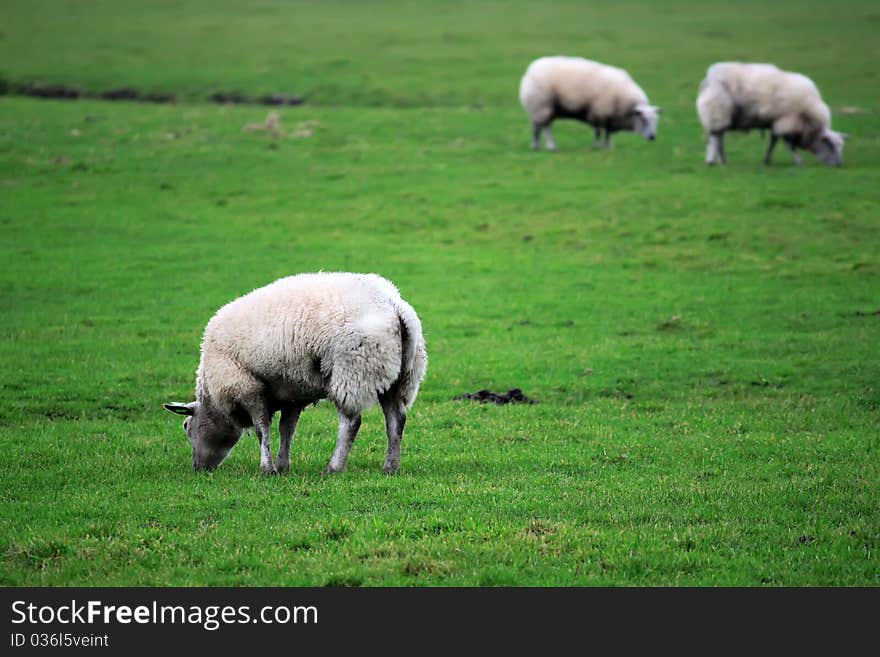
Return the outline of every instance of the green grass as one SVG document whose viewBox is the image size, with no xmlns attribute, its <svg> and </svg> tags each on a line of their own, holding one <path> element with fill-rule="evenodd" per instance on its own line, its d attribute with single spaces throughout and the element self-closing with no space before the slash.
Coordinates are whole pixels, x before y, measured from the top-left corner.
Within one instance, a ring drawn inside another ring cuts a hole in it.
<svg viewBox="0 0 880 657">
<path fill-rule="evenodd" d="M 876 76 L 878 12 L 872 3 L 675 4 L 499 3 L 254 3 L 51 3 L 53 12 L 32 2 L 4 2 L 0 75 L 7 80 L 61 82 L 97 91 L 125 84 L 194 99 L 218 88 L 306 93 L 311 103 L 281 112 L 283 137 L 241 129 L 266 117 L 266 109 L 185 103 L 169 106 L 0 98 L 0 578 L 5 585 L 880 585 L 880 314 L 880 121 Z M 379 410 L 368 411 L 345 475 L 321 478 L 335 439 L 335 412 L 326 402 L 304 413 L 293 448 L 290 476 L 260 477 L 256 440 L 249 434 L 215 474 L 193 474 L 179 420 L 161 409 L 163 401 L 191 399 L 201 331 L 214 310 L 232 298 L 283 275 L 318 270 L 376 271 L 395 281 L 423 318 L 430 359 L 428 376 L 408 422 L 400 476 L 381 475 L 385 443 Z M 759 165 L 764 143 L 757 134 L 730 137 L 725 169 L 707 169 L 692 101 L 708 62 L 733 57 L 768 59 L 814 76 L 835 113 L 834 127 L 852 134 L 842 169 L 793 165 L 781 150 L 773 168 Z M 576 124 L 557 125 L 557 154 L 531 152 L 526 118 L 516 101 L 516 81 L 531 57 L 550 52 L 583 53 L 627 66 L 665 111 L 656 144 L 621 134 L 610 152 L 592 152 L 590 131 Z M 519 387 L 540 404 L 501 408 L 450 400 L 461 392 Z"/>
</svg>

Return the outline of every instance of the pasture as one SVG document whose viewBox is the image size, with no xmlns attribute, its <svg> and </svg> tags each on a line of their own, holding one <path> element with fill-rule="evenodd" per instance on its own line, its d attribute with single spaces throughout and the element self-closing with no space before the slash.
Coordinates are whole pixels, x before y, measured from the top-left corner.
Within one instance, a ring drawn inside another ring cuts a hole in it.
<svg viewBox="0 0 880 657">
<path fill-rule="evenodd" d="M 878 78 L 880 12 L 873 2 L 565 2 L 133 2 L 6 1 L 0 13 L 0 75 L 7 84 L 68 84 L 95 93 L 122 86 L 176 95 L 174 104 L 0 97 L 0 581 L 6 585 L 716 586 L 880 586 L 880 104 Z M 382 475 L 385 439 L 380 409 L 368 411 L 345 474 L 321 477 L 336 437 L 335 410 L 325 402 L 304 412 L 292 449 L 290 475 L 261 477 L 257 441 L 249 433 L 215 473 L 195 475 L 179 419 L 161 409 L 166 400 L 191 401 L 201 332 L 216 308 L 283 275 L 316 270 L 375 271 L 395 282 L 423 319 L 429 371 L 404 433 L 401 474 Z M 707 65 L 722 58 L 768 61 L 812 76 L 833 111 L 835 128 L 851 134 L 841 169 L 827 168 L 808 153 L 801 168 L 780 147 L 770 168 L 760 164 L 766 142 L 757 134 L 728 136 L 728 167 L 708 169 L 693 100 Z M 533 152 L 515 89 L 533 57 L 559 53 L 587 56 L 626 67 L 663 111 L 656 143 L 620 133 L 610 151 L 592 151 L 592 130 L 573 122 L 556 124 L 557 153 Z M 265 120 L 270 107 L 205 103 L 217 91 L 303 94 L 303 106 L 279 108 L 280 134 L 242 128 Z M 498 406 L 451 400 L 460 393 L 518 387 L 539 404 Z"/>
</svg>

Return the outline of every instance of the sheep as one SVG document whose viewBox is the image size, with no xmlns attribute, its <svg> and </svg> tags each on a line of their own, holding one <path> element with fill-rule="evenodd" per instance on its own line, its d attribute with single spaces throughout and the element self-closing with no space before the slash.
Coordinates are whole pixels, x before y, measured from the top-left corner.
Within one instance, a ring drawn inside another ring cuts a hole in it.
<svg viewBox="0 0 880 657">
<path fill-rule="evenodd" d="M 623 130 L 637 132 L 649 140 L 654 140 L 657 132 L 660 108 L 649 104 L 647 95 L 623 69 L 578 57 L 555 56 L 536 59 L 528 67 L 520 83 L 519 92 L 520 101 L 530 118 L 532 126 L 532 148 L 540 148 L 540 136 L 543 131 L 547 150 L 557 150 L 550 125 L 556 119 L 575 119 L 593 126 L 595 133 L 594 148 L 609 148 L 611 133 Z"/>
<path fill-rule="evenodd" d="M 328 397 L 338 409 L 338 440 L 325 474 L 343 471 L 361 422 L 361 412 L 379 402 L 385 417 L 388 446 L 383 468 L 390 475 L 400 467 L 400 447 L 408 409 L 412 406 L 427 368 L 427 355 L 420 319 L 391 282 L 375 274 L 320 272 L 285 277 L 245 295 L 220 308 L 205 327 L 196 379 L 196 401 L 164 403 L 166 410 L 185 416 L 184 429 L 192 448 L 192 465 L 195 470 L 212 470 L 220 465 L 248 427 L 254 427 L 261 451 L 260 471 L 267 475 L 290 470 L 290 444 L 303 408 Z M 273 464 L 270 446 L 270 429 L 275 411 L 280 411 L 280 446 Z"/>
<path fill-rule="evenodd" d="M 770 129 L 770 140 L 763 162 L 768 166 L 777 141 L 781 138 L 789 149 L 796 164 L 801 166 L 802 160 L 795 149 L 801 148 L 812 152 L 827 165 L 838 166 L 842 163 L 845 135 L 830 129 L 831 114 L 813 81 L 801 74 L 781 70 L 772 64 L 758 63 L 722 62 L 711 65 L 701 84 L 696 104 L 699 117 L 708 138 L 706 164 L 726 163 L 723 139 L 725 130 Z"/>
</svg>

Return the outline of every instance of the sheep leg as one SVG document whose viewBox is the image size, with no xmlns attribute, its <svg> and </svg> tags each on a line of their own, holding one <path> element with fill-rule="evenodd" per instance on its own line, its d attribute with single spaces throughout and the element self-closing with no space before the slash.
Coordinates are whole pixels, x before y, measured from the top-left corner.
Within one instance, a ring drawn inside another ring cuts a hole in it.
<svg viewBox="0 0 880 657">
<path fill-rule="evenodd" d="M 706 165 L 713 165 L 718 163 L 718 149 L 717 142 L 718 140 L 717 133 L 709 133 L 708 138 L 706 156 Z"/>
<path fill-rule="evenodd" d="M 710 133 L 708 139 L 706 161 L 707 165 L 722 164 L 726 164 L 726 155 L 724 149 L 723 136 L 723 132 Z"/>
<path fill-rule="evenodd" d="M 404 405 L 399 399 L 381 396 L 380 401 L 385 418 L 388 446 L 383 471 L 387 474 L 393 474 L 399 470 L 400 462 L 400 450 L 406 419 L 406 410 Z"/>
<path fill-rule="evenodd" d="M 597 149 L 606 149 L 610 148 L 610 133 L 607 128 L 603 128 L 600 126 L 594 127 L 595 141 L 592 148 Z"/>
<path fill-rule="evenodd" d="M 540 147 L 540 136 L 543 128 L 544 127 L 537 123 L 532 123 L 532 148 L 537 151 Z"/>
<path fill-rule="evenodd" d="M 794 162 L 797 166 L 801 166 L 803 163 L 803 161 L 796 151 L 796 147 L 794 145 L 790 140 L 786 139 L 785 142 L 792 155 Z"/>
<path fill-rule="evenodd" d="M 280 440 L 279 450 L 276 459 L 276 469 L 279 473 L 289 471 L 290 467 L 290 446 L 303 406 L 290 406 L 282 410 L 279 424 Z"/>
<path fill-rule="evenodd" d="M 261 452 L 261 458 L 260 471 L 264 474 L 276 474 L 277 472 L 271 456 L 270 437 L 271 415 L 265 412 L 261 412 L 253 418 L 254 428 L 258 438 Z"/>
<path fill-rule="evenodd" d="M 771 133 L 769 144 L 764 158 L 764 165 L 770 165 L 772 153 L 776 145 L 778 138 L 776 135 Z"/>
<path fill-rule="evenodd" d="M 547 150 L 554 151 L 558 148 L 557 147 L 555 141 L 552 134 L 551 125 L 547 124 L 543 129 L 546 146 Z"/>
<path fill-rule="evenodd" d="M 327 474 L 344 471 L 349 455 L 351 449 L 361 424 L 361 416 L 359 413 L 350 415 L 339 409 L 339 426 L 337 443 L 329 464 L 324 472 Z"/>
<path fill-rule="evenodd" d="M 723 164 L 727 164 L 727 160 L 726 155 L 724 144 L 724 133 L 719 133 L 717 139 L 717 144 L 718 154 L 720 158 L 720 162 Z"/>
</svg>

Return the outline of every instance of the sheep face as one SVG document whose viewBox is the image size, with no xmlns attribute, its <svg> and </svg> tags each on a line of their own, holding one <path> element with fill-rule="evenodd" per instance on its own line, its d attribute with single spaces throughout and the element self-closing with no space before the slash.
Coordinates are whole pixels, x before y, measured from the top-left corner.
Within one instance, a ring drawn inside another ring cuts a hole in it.
<svg viewBox="0 0 880 657">
<path fill-rule="evenodd" d="M 205 408 L 198 402 L 192 402 L 188 404 L 171 403 L 163 405 L 166 409 L 174 413 L 187 416 L 183 424 L 184 431 L 192 449 L 192 465 L 194 470 L 213 470 L 217 468 L 240 438 L 241 430 Z"/>
<path fill-rule="evenodd" d="M 652 105 L 641 104 L 634 107 L 632 118 L 632 130 L 640 134 L 649 140 L 654 140 L 656 136 L 658 127 L 659 120 L 660 108 Z"/>
<path fill-rule="evenodd" d="M 829 129 L 825 129 L 809 144 L 807 148 L 818 157 L 821 161 L 830 166 L 840 166 L 842 162 L 844 143 L 846 135 Z"/>
</svg>

